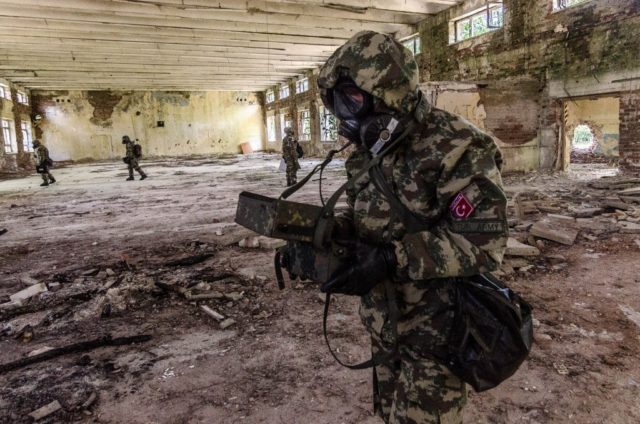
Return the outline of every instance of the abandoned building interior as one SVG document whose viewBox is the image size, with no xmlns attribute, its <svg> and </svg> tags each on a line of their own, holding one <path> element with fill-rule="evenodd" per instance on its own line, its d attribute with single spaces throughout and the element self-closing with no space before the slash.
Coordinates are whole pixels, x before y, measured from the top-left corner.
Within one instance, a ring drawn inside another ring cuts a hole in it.
<svg viewBox="0 0 640 424">
<path fill-rule="evenodd" d="M 322 101 L 318 85 L 319 69 L 340 46 L 363 29 L 390 34 L 412 52 L 419 69 L 419 86 L 431 106 L 459 115 L 494 138 L 502 153 L 502 178 L 507 199 L 509 237 L 502 265 L 494 273 L 533 305 L 534 344 L 528 357 L 514 375 L 492 390 L 478 393 L 469 388 L 465 423 L 640 423 L 640 177 L 640 0 L 0 0 L 0 423 L 383 423 L 372 410 L 371 370 L 353 371 L 336 364 L 325 344 L 321 325 L 325 297 L 315 283 L 286 278 L 286 288 L 279 291 L 274 270 L 274 251 L 286 242 L 255 233 L 234 222 L 239 192 L 249 191 L 277 198 L 287 186 L 281 162 L 286 127 L 304 150 L 298 181 L 345 141 L 338 133 L 339 121 Z M 358 316 L 358 297 L 336 295 L 330 304 L 329 337 L 336 354 L 351 363 L 369 358 L 371 341 Z M 319 183 L 325 199 L 347 180 L 345 165 L 350 146 L 291 198 L 297 202 L 320 204 Z M 149 179 L 127 181 L 125 134 L 143 150 L 139 164 Z M 36 169 L 34 139 L 48 148 L 55 180 L 44 186 Z"/>
</svg>

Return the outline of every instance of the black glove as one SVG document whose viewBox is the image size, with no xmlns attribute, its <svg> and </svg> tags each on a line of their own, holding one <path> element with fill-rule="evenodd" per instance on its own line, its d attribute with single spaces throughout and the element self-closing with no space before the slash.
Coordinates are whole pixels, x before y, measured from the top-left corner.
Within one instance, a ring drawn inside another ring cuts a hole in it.
<svg viewBox="0 0 640 424">
<path fill-rule="evenodd" d="M 354 241 L 345 243 L 345 248 L 354 253 L 345 265 L 339 269 L 331 276 L 327 282 L 323 283 L 320 289 L 322 293 L 336 293 L 361 296 L 366 294 L 375 286 L 394 272 L 397 266 L 397 261 L 393 246 L 389 245 L 373 245 L 362 242 Z"/>
</svg>

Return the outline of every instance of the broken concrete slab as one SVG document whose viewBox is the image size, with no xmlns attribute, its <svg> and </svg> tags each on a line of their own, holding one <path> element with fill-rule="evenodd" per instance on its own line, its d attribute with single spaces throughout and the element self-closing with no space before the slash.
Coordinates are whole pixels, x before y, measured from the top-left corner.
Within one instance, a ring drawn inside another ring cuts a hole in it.
<svg viewBox="0 0 640 424">
<path fill-rule="evenodd" d="M 56 412 L 62 408 L 61 404 L 56 400 L 28 414 L 31 417 L 36 421 L 40 420 Z"/>
<path fill-rule="evenodd" d="M 579 218 L 590 218 L 595 216 L 604 212 L 604 209 L 599 207 L 582 207 L 578 208 L 570 209 L 574 217 Z"/>
<path fill-rule="evenodd" d="M 632 209 L 632 206 L 623 201 L 619 199 L 604 199 L 601 204 L 604 207 L 621 210 L 627 211 Z"/>
<path fill-rule="evenodd" d="M 627 196 L 636 196 L 640 195 L 640 186 L 636 186 L 638 187 L 633 187 L 622 190 L 618 192 L 619 194 Z"/>
<path fill-rule="evenodd" d="M 532 246 L 522 243 L 515 239 L 510 236 L 507 241 L 507 248 L 505 254 L 511 256 L 537 256 L 540 254 L 540 250 L 536 247 Z"/>
<path fill-rule="evenodd" d="M 577 236 L 579 231 L 573 228 L 554 222 L 543 220 L 534 224 L 530 230 L 530 235 L 563 244 L 568 245 L 573 245 Z"/>
<path fill-rule="evenodd" d="M 48 291 L 48 289 L 45 283 L 38 283 L 16 293 L 10 296 L 11 302 L 19 302 L 30 298 L 40 293 Z"/>
<path fill-rule="evenodd" d="M 53 347 L 47 346 L 43 346 L 43 347 L 36 349 L 28 353 L 27 356 L 30 357 L 49 351 L 54 349 Z"/>
<path fill-rule="evenodd" d="M 20 280 L 24 285 L 28 286 L 32 286 L 39 283 L 40 281 L 30 276 L 26 275 L 20 278 Z"/>
<path fill-rule="evenodd" d="M 93 276 L 97 274 L 98 274 L 99 270 L 100 269 L 94 268 L 87 270 L 82 273 L 81 275 L 84 276 Z"/>
<path fill-rule="evenodd" d="M 640 234 L 640 224 L 631 222 L 623 221 L 621 221 L 617 223 L 620 233 L 639 234 Z"/>
</svg>

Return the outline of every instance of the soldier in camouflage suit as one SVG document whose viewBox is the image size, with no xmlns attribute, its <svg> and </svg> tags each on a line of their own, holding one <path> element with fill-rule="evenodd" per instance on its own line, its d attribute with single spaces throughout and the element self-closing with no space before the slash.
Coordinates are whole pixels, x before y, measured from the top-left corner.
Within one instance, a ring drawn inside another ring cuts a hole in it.
<svg viewBox="0 0 640 424">
<path fill-rule="evenodd" d="M 297 140 L 293 137 L 294 133 L 292 128 L 288 127 L 284 129 L 285 135 L 282 144 L 282 153 L 286 166 L 287 187 L 297 183 L 297 171 L 300 167 L 298 160 L 297 148 L 298 144 Z"/>
<path fill-rule="evenodd" d="M 134 180 L 134 176 L 133 171 L 136 170 L 140 175 L 140 180 L 144 180 L 148 177 L 140 167 L 138 163 L 139 158 L 135 155 L 134 148 L 134 144 L 126 134 L 122 138 L 122 143 L 126 145 L 126 155 L 123 159 L 128 166 L 129 177 L 125 180 L 129 181 Z"/>
<path fill-rule="evenodd" d="M 32 145 L 34 149 L 34 153 L 36 162 L 36 169 L 43 179 L 43 183 L 40 184 L 40 186 L 47 186 L 56 182 L 55 178 L 52 175 L 49 170 L 50 165 L 51 166 L 52 162 L 50 158 L 48 148 L 42 144 L 38 139 L 32 141 Z"/>
<path fill-rule="evenodd" d="M 350 211 L 338 221 L 337 238 L 352 238 L 353 260 L 333 275 L 321 290 L 335 293 L 362 292 L 360 311 L 362 321 L 370 333 L 373 353 L 391 353 L 393 346 L 384 281 L 389 278 L 395 290 L 400 316 L 398 322 L 398 349 L 395 356 L 374 368 L 374 400 L 378 414 L 388 423 L 405 424 L 440 423 L 461 423 L 466 396 L 466 385 L 431 354 L 445 349 L 454 314 L 454 301 L 451 288 L 459 278 L 495 270 L 501 263 L 507 240 L 506 201 L 500 176 L 501 154 L 492 138 L 462 118 L 429 105 L 418 88 L 418 67 L 410 51 L 387 35 L 366 31 L 357 34 L 333 54 L 321 69 L 318 82 L 325 105 L 341 119 L 341 133 L 355 142 L 357 147 L 345 163 L 350 178 L 373 156 L 365 142 L 363 127 L 369 117 L 379 113 L 392 114 L 406 128 L 412 128 L 398 146 L 383 158 L 380 167 L 393 196 L 426 226 L 419 230 L 411 230 L 372 180 L 371 173 L 360 178 L 347 193 Z M 338 102 L 346 95 L 356 102 L 368 97 L 373 98 L 368 116 L 340 116 Z M 361 90 L 339 88 L 344 80 Z"/>
</svg>

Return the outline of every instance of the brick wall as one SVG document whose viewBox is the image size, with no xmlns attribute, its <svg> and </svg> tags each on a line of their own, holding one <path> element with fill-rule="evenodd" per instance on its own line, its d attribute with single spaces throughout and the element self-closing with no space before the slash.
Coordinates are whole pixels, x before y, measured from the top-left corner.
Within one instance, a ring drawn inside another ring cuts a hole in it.
<svg viewBox="0 0 640 424">
<path fill-rule="evenodd" d="M 623 93 L 620 98 L 620 140 L 619 144 L 620 156 L 620 167 L 631 172 L 640 174 L 640 91 L 633 91 L 635 92 Z"/>
<path fill-rule="evenodd" d="M 533 134 L 537 134 L 540 153 L 540 168 L 557 167 L 560 161 L 558 142 L 562 124 L 558 119 L 561 109 L 561 97 L 570 97 L 568 91 L 553 99 L 549 95 L 549 81 L 573 82 L 580 79 L 596 86 L 604 83 L 602 76 L 614 72 L 640 72 L 640 0 L 593 0 L 559 11 L 552 11 L 552 0 L 504 0 L 504 26 L 492 32 L 454 44 L 449 43 L 450 21 L 484 4 L 478 0 L 467 0 L 461 4 L 428 18 L 419 25 L 423 48 L 420 58 L 421 81 L 460 81 L 480 83 L 486 93 L 485 100 L 496 106 L 491 111 L 487 108 L 487 129 L 493 132 L 506 144 L 519 145 Z M 518 93 L 519 84 L 524 80 L 531 81 Z M 624 148 L 621 135 L 621 150 L 633 148 L 629 140 Z M 515 113 L 524 106 L 528 111 L 523 115 Z M 604 89 L 598 92 L 612 93 Z"/>
</svg>

